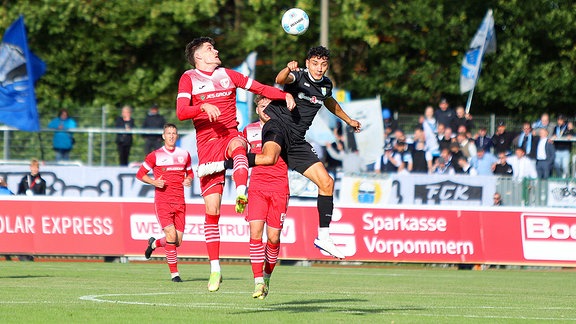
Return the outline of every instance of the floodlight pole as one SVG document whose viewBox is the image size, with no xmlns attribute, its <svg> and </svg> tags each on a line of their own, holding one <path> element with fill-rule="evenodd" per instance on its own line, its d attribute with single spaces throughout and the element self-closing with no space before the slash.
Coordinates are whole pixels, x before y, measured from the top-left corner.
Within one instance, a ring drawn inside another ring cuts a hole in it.
<svg viewBox="0 0 576 324">
<path fill-rule="evenodd" d="M 328 15 L 329 5 L 328 0 L 321 0 L 321 11 L 320 32 L 320 45 L 325 47 L 328 48 L 328 31 L 329 33 Z"/>
</svg>

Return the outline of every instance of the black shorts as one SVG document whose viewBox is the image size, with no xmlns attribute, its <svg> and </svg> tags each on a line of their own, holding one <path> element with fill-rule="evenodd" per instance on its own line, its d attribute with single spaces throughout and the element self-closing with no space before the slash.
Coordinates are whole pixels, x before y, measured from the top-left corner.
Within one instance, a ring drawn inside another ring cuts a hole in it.
<svg viewBox="0 0 576 324">
<path fill-rule="evenodd" d="M 308 142 L 301 140 L 292 140 L 289 130 L 281 121 L 275 119 L 271 119 L 263 125 L 262 136 L 263 145 L 268 141 L 272 141 L 278 144 L 282 149 L 281 155 L 287 163 L 288 167 L 302 174 L 312 165 L 320 161 L 317 154 L 312 146 Z"/>
</svg>

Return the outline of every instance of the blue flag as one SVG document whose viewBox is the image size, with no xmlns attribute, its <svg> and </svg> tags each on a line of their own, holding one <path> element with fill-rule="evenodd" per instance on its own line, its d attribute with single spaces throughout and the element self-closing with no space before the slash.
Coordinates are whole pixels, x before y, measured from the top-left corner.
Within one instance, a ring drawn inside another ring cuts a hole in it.
<svg viewBox="0 0 576 324">
<path fill-rule="evenodd" d="M 236 107 L 237 105 L 237 118 L 239 123 L 238 128 L 239 130 L 243 130 L 245 126 L 251 122 L 250 117 L 252 110 L 253 104 L 252 102 L 253 98 L 253 94 L 250 92 L 241 88 L 237 88 Z M 257 52 L 251 52 L 242 64 L 233 69 L 247 76 L 252 79 L 256 78 L 255 77 L 255 70 L 256 64 Z"/>
<path fill-rule="evenodd" d="M 470 44 L 469 49 L 466 53 L 462 63 L 460 81 L 460 91 L 463 93 L 470 91 L 475 87 L 480 71 L 482 60 L 485 53 L 491 53 L 496 51 L 496 40 L 494 28 L 494 19 L 492 14 L 492 10 L 488 10 L 482 23 Z"/>
<path fill-rule="evenodd" d="M 46 64 L 28 49 L 26 33 L 23 17 L 21 16 L 6 30 L 0 45 L 0 122 L 24 131 L 40 131 L 40 126 L 36 103 L 34 87 L 35 82 L 46 72 Z"/>
</svg>

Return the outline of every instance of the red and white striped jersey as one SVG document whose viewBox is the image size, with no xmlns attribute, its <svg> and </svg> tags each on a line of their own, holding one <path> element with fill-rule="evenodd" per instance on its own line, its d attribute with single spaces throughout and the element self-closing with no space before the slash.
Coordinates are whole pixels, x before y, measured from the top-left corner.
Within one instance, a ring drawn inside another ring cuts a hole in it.
<svg viewBox="0 0 576 324">
<path fill-rule="evenodd" d="M 182 183 L 187 176 L 193 175 L 191 165 L 191 157 L 188 151 L 181 148 L 177 147 L 172 151 L 167 150 L 165 145 L 147 155 L 145 160 L 138 171 L 137 178 L 140 179 L 146 174 L 152 171 L 155 179 L 161 178 L 166 181 L 164 188 L 155 188 L 155 202 L 168 203 L 185 203 L 184 191 Z"/>
<path fill-rule="evenodd" d="M 199 148 L 212 138 L 225 137 L 233 132 L 237 132 L 238 122 L 236 116 L 236 88 L 243 88 L 254 93 L 261 94 L 273 100 L 285 100 L 286 93 L 277 88 L 262 84 L 236 71 L 224 68 L 218 68 L 211 73 L 193 69 L 187 71 L 180 77 L 177 102 L 177 115 L 180 120 L 192 119 L 197 132 L 196 137 Z M 213 104 L 218 107 L 221 114 L 216 121 L 210 122 L 207 114 L 200 109 L 203 103 Z"/>
</svg>

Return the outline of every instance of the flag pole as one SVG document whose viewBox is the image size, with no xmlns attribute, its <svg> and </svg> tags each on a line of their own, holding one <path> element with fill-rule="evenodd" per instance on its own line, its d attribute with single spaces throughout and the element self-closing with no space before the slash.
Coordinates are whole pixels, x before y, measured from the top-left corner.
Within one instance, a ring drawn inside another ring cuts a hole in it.
<svg viewBox="0 0 576 324">
<path fill-rule="evenodd" d="M 462 64 L 460 79 L 460 89 L 461 93 L 469 92 L 465 110 L 467 115 L 469 113 L 474 92 L 475 87 L 480 75 L 483 57 L 487 53 L 491 53 L 496 51 L 496 45 L 494 29 L 494 21 L 492 9 L 489 9 L 486 14 L 470 45 L 468 50 L 465 55 Z"/>
<path fill-rule="evenodd" d="M 470 110 L 471 106 L 472 99 L 475 87 L 469 91 L 469 93 L 467 101 L 465 110 L 466 114 L 468 114 Z"/>
<path fill-rule="evenodd" d="M 45 161 L 44 152 L 44 148 L 42 144 L 42 141 L 41 132 L 37 132 L 37 134 L 39 142 L 40 151 L 41 155 L 40 158 L 41 161 Z"/>
</svg>

